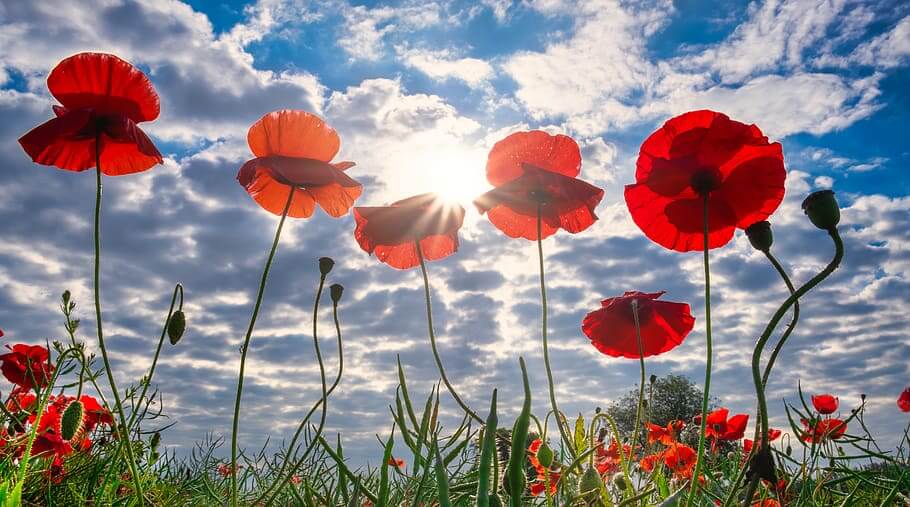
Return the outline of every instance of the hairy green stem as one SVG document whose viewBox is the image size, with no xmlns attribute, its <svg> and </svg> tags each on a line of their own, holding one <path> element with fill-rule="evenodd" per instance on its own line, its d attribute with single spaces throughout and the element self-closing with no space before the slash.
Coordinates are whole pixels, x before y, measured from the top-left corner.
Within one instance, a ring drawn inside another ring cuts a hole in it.
<svg viewBox="0 0 910 507">
<path fill-rule="evenodd" d="M 797 298 L 793 305 L 793 313 L 790 322 L 769 356 L 762 378 L 762 386 L 766 385 L 772 369 L 779 354 L 787 340 L 795 328 L 798 322 L 800 314 L 800 306 Z M 769 249 L 765 254 L 786 285 L 791 296 L 795 293 L 795 287 L 784 269 Z"/>
<path fill-rule="evenodd" d="M 256 299 L 248 328 L 241 349 L 240 366 L 233 418 L 231 440 L 231 507 L 238 507 L 238 493 L 237 470 L 239 417 L 243 386 L 245 366 L 249 343 L 252 335 L 261 305 L 271 265 L 275 255 L 283 227 L 286 220 L 296 187 L 291 186 L 286 204 L 282 213 L 268 257 L 263 270 Z"/>
<path fill-rule="evenodd" d="M 101 254 L 100 235 L 100 216 L 102 197 L 102 172 L 100 163 L 101 141 L 100 130 L 95 136 L 96 188 L 96 198 L 94 214 L 94 276 L 93 281 L 96 324 L 98 339 L 103 361 L 109 384 L 114 396 L 115 406 L 122 428 L 119 432 L 122 438 L 129 439 L 129 428 L 108 356 L 103 336 L 101 303 L 100 298 L 100 258 Z M 137 500 L 140 506 L 144 505 L 144 495 L 137 465 L 132 446 L 128 441 L 126 446 L 127 452 L 128 465 L 136 491 Z"/>
<path fill-rule="evenodd" d="M 548 309 L 546 292 L 544 262 L 542 244 L 542 205 L 538 203 L 536 228 L 537 230 L 537 240 L 542 310 L 542 334 L 543 354 L 545 369 L 547 376 L 550 401 L 557 427 L 559 431 L 564 444 L 568 451 L 570 456 L 574 459 L 577 454 L 567 428 L 565 427 L 565 423 L 560 416 L 561 413 L 558 406 L 555 394 L 555 387 L 549 358 L 548 341 Z"/>
<path fill-rule="evenodd" d="M 437 348 L 432 316 L 430 289 L 425 260 L 419 240 L 415 240 L 415 245 L 417 254 L 420 264 L 424 283 L 426 306 L 428 329 L 432 352 L 443 382 L 457 403 L 467 415 L 481 424 L 485 421 L 481 418 L 465 404 L 447 378 L 441 359 L 438 353 Z"/>
</svg>

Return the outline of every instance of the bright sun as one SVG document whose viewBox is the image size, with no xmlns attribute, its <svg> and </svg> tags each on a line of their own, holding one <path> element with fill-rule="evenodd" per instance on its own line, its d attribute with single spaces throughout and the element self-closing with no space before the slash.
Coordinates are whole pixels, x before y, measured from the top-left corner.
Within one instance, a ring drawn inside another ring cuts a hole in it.
<svg viewBox="0 0 910 507">
<path fill-rule="evenodd" d="M 486 155 L 483 151 L 462 146 L 443 146 L 436 150 L 428 150 L 427 160 L 415 161 L 419 169 L 409 172 L 406 184 L 407 188 L 414 188 L 414 193 L 427 192 L 435 192 L 447 199 L 458 203 L 467 208 L 472 207 L 472 201 L 491 187 L 485 179 Z"/>
</svg>

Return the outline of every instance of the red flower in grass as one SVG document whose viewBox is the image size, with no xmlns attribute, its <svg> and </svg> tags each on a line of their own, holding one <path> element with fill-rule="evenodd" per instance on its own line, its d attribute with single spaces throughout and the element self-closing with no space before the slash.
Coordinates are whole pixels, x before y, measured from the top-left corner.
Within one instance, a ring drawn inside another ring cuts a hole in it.
<svg viewBox="0 0 910 507">
<path fill-rule="evenodd" d="M 630 291 L 621 296 L 606 299 L 601 302 L 601 308 L 590 313 L 583 319 L 582 330 L 596 348 L 603 353 L 615 357 L 640 358 L 632 306 L 632 301 L 637 301 L 643 351 L 645 357 L 662 354 L 681 344 L 693 327 L 695 320 L 688 304 L 656 300 L 665 292 L 649 293 Z"/>
<path fill-rule="evenodd" d="M 812 403 L 815 408 L 820 414 L 827 415 L 831 414 L 837 411 L 839 404 L 839 399 L 829 394 L 822 394 L 818 395 L 813 395 L 811 398 Z"/>
<path fill-rule="evenodd" d="M 362 192 L 362 185 L 343 172 L 353 166 L 353 162 L 329 163 L 339 150 L 340 140 L 336 132 L 317 116 L 308 112 L 295 110 L 281 110 L 266 114 L 249 128 L 248 143 L 255 158 L 246 162 L 241 168 L 237 176 L 238 181 L 261 207 L 274 214 L 281 215 L 288 200 L 289 193 L 295 188 L 287 216 L 302 218 L 311 217 L 317 203 L 329 215 L 336 218 L 345 215 Z"/>
<path fill-rule="evenodd" d="M 405 467 L 405 462 L 403 459 L 393 458 L 395 457 L 390 457 L 388 461 L 388 464 L 396 468 L 400 469 L 404 467 Z"/>
<path fill-rule="evenodd" d="M 536 478 L 529 483 L 529 489 L 532 496 L 538 496 L 542 494 L 546 491 L 547 472 L 547 468 L 543 466 L 537 458 L 537 454 L 542 445 L 542 439 L 536 439 L 529 444 L 528 453 L 528 458 L 537 475 Z M 549 496 L 555 495 L 560 478 L 560 472 L 550 469 L 549 472 Z"/>
<path fill-rule="evenodd" d="M 54 366 L 48 363 L 49 353 L 46 347 L 36 345 L 16 344 L 9 348 L 10 352 L 0 356 L 0 370 L 9 381 L 28 390 L 36 387 L 46 387 L 54 370 Z"/>
<path fill-rule="evenodd" d="M 140 70 L 114 55 L 99 53 L 79 53 L 63 60 L 48 74 L 47 85 L 52 95 L 62 104 L 53 107 L 56 117 L 31 130 L 18 140 L 34 162 L 72 171 L 83 171 L 96 166 L 96 140 L 100 141 L 100 162 L 102 173 L 113 176 L 144 171 L 162 162 L 162 157 L 150 139 L 136 124 L 153 120 L 159 116 L 159 99 L 150 81 Z"/>
<path fill-rule="evenodd" d="M 438 260 L 453 254 L 459 248 L 458 231 L 462 227 L 465 211 L 460 205 L 449 203 L 433 193 L 425 193 L 395 202 L 388 206 L 366 207 L 355 207 L 353 212 L 356 223 L 354 234 L 356 240 L 362 249 L 370 254 L 375 254 L 378 260 L 398 269 L 408 269 L 420 265 L 416 244 L 419 240 L 421 251 L 425 260 Z"/>
<path fill-rule="evenodd" d="M 753 441 L 750 439 L 743 439 L 743 455 L 750 455 L 753 445 Z M 782 433 L 780 429 L 769 428 L 769 436 L 768 441 L 772 442 L 776 440 L 780 437 Z"/>
<path fill-rule="evenodd" d="M 622 456 L 620 455 L 619 446 L 616 440 L 612 440 L 610 446 L 605 449 L 602 442 L 597 448 L 594 461 L 595 467 L 600 475 L 606 475 L 618 471 L 622 462 Z M 626 460 L 631 460 L 632 450 L 630 444 L 623 444 L 622 449 Z"/>
<path fill-rule="evenodd" d="M 671 420 L 666 426 L 666 427 L 651 423 L 647 423 L 648 435 L 648 443 L 660 442 L 665 445 L 670 445 L 676 442 L 679 434 L 685 423 L 680 420 Z"/>
<path fill-rule="evenodd" d="M 697 454 L 695 450 L 685 444 L 675 443 L 667 447 L 662 454 L 664 464 L 678 477 L 687 479 L 691 479 L 696 460 Z"/>
<path fill-rule="evenodd" d="M 748 414 L 738 414 L 728 419 L 728 408 L 721 408 L 708 414 L 706 424 L 706 437 L 712 438 L 712 450 L 717 440 L 722 440 L 729 441 L 742 439 L 748 422 Z M 694 424 L 701 424 L 700 416 L 694 418 Z"/>
<path fill-rule="evenodd" d="M 578 233 L 590 227 L 598 218 L 593 211 L 604 195 L 603 190 L 576 178 L 580 171 L 581 157 L 578 146 L 572 138 L 562 135 L 551 135 L 542 131 L 516 132 L 496 143 L 489 154 L 486 169 L 487 179 L 495 188 L 477 198 L 474 203 L 481 214 L 486 213 L 492 224 L 510 237 L 537 240 L 537 215 L 541 213 L 541 239 L 548 237 L 561 228 L 571 233 Z"/>
<path fill-rule="evenodd" d="M 660 463 L 662 459 L 662 453 L 654 453 L 642 457 L 639 463 L 642 470 L 649 473 L 653 471 L 656 465 Z"/>
<path fill-rule="evenodd" d="M 900 410 L 904 412 L 910 412 L 910 387 L 908 387 L 900 394 L 897 400 L 897 404 Z"/>
<path fill-rule="evenodd" d="M 227 463 L 219 463 L 216 468 L 216 472 L 222 477 L 230 477 L 232 474 L 232 468 L 231 464 Z M 243 466 L 238 465 L 238 471 Z"/>
<path fill-rule="evenodd" d="M 703 217 L 704 195 L 708 195 L 708 247 L 712 249 L 723 246 L 732 239 L 736 228 L 744 229 L 755 223 L 767 219 L 777 208 L 783 199 L 785 174 L 781 144 L 769 142 L 758 127 L 734 121 L 722 113 L 706 110 L 685 113 L 669 120 L 642 143 L 636 169 L 636 183 L 625 186 L 625 199 L 634 221 L 649 239 L 668 249 L 684 252 L 703 249 Z"/>
<path fill-rule="evenodd" d="M 828 418 L 826 419 L 817 419 L 813 420 L 801 419 L 804 429 L 803 433 L 800 435 L 800 439 L 805 442 L 814 443 L 821 443 L 828 439 L 833 440 L 839 439 L 845 435 L 848 424 L 844 421 L 836 418 Z"/>
</svg>

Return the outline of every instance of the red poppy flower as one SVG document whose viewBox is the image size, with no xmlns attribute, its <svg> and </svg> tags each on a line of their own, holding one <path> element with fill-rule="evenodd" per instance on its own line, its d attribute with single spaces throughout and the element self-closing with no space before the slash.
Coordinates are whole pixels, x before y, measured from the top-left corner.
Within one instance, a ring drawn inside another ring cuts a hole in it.
<svg viewBox="0 0 910 507">
<path fill-rule="evenodd" d="M 532 496 L 539 496 L 546 490 L 547 470 L 539 461 L 537 457 L 537 453 L 542 445 L 542 439 L 536 439 L 529 444 L 528 453 L 528 459 L 537 474 L 536 478 L 529 483 L 529 490 Z M 555 495 L 560 478 L 560 472 L 551 469 L 549 472 L 549 484 L 550 488 L 549 493 L 550 496 Z"/>
<path fill-rule="evenodd" d="M 277 216 L 283 213 L 290 192 L 296 188 L 288 211 L 288 217 L 304 218 L 311 216 L 317 203 L 329 215 L 336 218 L 345 215 L 362 192 L 362 185 L 343 172 L 353 166 L 353 162 L 329 163 L 340 148 L 340 139 L 336 132 L 316 115 L 304 111 L 292 110 L 282 110 L 268 113 L 250 127 L 248 134 L 248 144 L 256 158 L 248 161 L 242 166 L 237 176 L 239 182 L 259 205 Z"/>
<path fill-rule="evenodd" d="M 900 410 L 904 412 L 910 412 L 910 387 L 908 387 L 900 394 L 897 400 L 897 404 Z"/>
<path fill-rule="evenodd" d="M 396 468 L 403 468 L 405 465 L 405 461 L 402 459 L 397 459 L 393 457 L 390 457 L 388 463 L 390 465 Z"/>
<path fill-rule="evenodd" d="M 847 428 L 846 422 L 836 418 L 829 418 L 827 419 L 814 420 L 800 419 L 804 427 L 804 432 L 799 438 L 805 442 L 816 443 L 821 443 L 827 439 L 836 440 L 844 436 Z"/>
<path fill-rule="evenodd" d="M 748 422 L 748 414 L 738 414 L 728 419 L 728 408 L 721 408 L 708 414 L 706 425 L 706 436 L 718 440 L 724 440 L 729 441 L 742 439 Z M 701 420 L 699 415 L 694 418 L 695 424 L 700 424 Z"/>
<path fill-rule="evenodd" d="M 582 330 L 596 348 L 603 353 L 615 357 L 640 358 L 632 306 L 632 302 L 637 300 L 643 352 L 646 357 L 662 354 L 681 344 L 693 327 L 695 320 L 688 304 L 656 300 L 665 292 L 647 293 L 628 291 L 624 295 L 603 300 L 601 308 L 590 313 L 583 319 Z"/>
<path fill-rule="evenodd" d="M 839 399 L 829 394 L 822 394 L 818 395 L 813 395 L 811 398 L 813 405 L 820 414 L 827 415 L 836 412 L 839 404 Z"/>
<path fill-rule="evenodd" d="M 669 120 L 642 143 L 636 169 L 636 183 L 625 187 L 625 199 L 634 221 L 649 239 L 666 248 L 683 252 L 703 249 L 703 194 L 708 194 L 708 245 L 710 249 L 721 247 L 731 240 L 736 228 L 744 229 L 755 223 L 766 219 L 777 209 L 783 198 L 786 173 L 780 143 L 770 143 L 758 127 L 734 121 L 722 113 L 706 110 L 699 110 L 683 114 Z"/>
<path fill-rule="evenodd" d="M 662 457 L 662 453 L 656 453 L 654 454 L 646 455 L 642 457 L 639 463 L 642 470 L 646 472 L 652 472 L 657 464 L 661 463 Z"/>
<path fill-rule="evenodd" d="M 232 466 L 228 463 L 219 463 L 216 468 L 216 472 L 222 477 L 230 477 L 232 474 Z M 243 466 L 237 465 L 238 471 Z"/>
<path fill-rule="evenodd" d="M 680 420 L 674 420 L 667 423 L 666 427 L 647 422 L 648 434 L 648 443 L 654 443 L 659 441 L 665 445 L 670 445 L 677 441 L 677 437 L 684 426 L 684 422 Z"/>
<path fill-rule="evenodd" d="M 590 227 L 597 219 L 594 210 L 604 195 L 603 190 L 576 178 L 580 171 L 581 157 L 578 146 L 572 138 L 562 135 L 553 136 L 541 131 L 515 133 L 496 143 L 489 154 L 486 169 L 488 180 L 495 188 L 476 199 L 474 203 L 481 214 L 486 213 L 492 224 L 511 237 L 537 240 L 537 214 L 541 213 L 541 239 L 548 237 L 561 228 L 571 233 L 578 233 Z"/>
<path fill-rule="evenodd" d="M 459 248 L 458 231 L 462 227 L 465 211 L 460 205 L 447 202 L 434 193 L 425 193 L 395 202 L 388 206 L 364 207 L 355 207 L 353 212 L 356 223 L 354 234 L 356 240 L 362 249 L 371 255 L 375 253 L 378 260 L 398 269 L 408 269 L 419 265 L 419 261 L 416 244 L 419 240 L 421 251 L 425 260 L 438 260 L 453 254 Z"/>
<path fill-rule="evenodd" d="M 602 441 L 596 450 L 595 459 L 595 467 L 600 475 L 606 475 L 617 471 L 621 465 L 622 459 L 620 455 L 619 446 L 616 440 L 612 440 L 610 446 L 604 449 Z M 626 460 L 630 460 L 632 453 L 632 447 L 628 444 L 623 444 L 622 448 Z"/>
<path fill-rule="evenodd" d="M 100 141 L 100 163 L 102 173 L 113 176 L 144 171 L 162 162 L 162 157 L 150 139 L 136 124 L 153 120 L 159 116 L 159 98 L 147 76 L 127 62 L 111 54 L 95 53 L 80 53 L 62 60 L 49 74 L 47 84 L 52 95 L 60 102 L 61 106 L 53 106 L 56 117 L 31 130 L 18 140 L 34 162 L 72 171 L 83 171 L 96 166 L 96 139 Z"/>
<path fill-rule="evenodd" d="M 769 428 L 769 442 L 772 442 L 776 440 L 780 437 L 782 433 L 780 429 Z M 746 455 L 750 454 L 753 446 L 753 441 L 750 439 L 743 439 L 743 453 Z"/>
<path fill-rule="evenodd" d="M 46 387 L 54 370 L 54 366 L 48 363 L 49 353 L 46 347 L 36 345 L 16 344 L 11 347 L 7 346 L 11 352 L 0 355 L 0 370 L 9 381 L 26 389 L 32 389 L 36 387 L 33 382 L 39 387 Z"/>
<path fill-rule="evenodd" d="M 691 478 L 697 455 L 696 451 L 687 445 L 679 443 L 674 443 L 665 450 L 662 455 L 664 464 L 676 475 L 682 478 Z"/>
</svg>

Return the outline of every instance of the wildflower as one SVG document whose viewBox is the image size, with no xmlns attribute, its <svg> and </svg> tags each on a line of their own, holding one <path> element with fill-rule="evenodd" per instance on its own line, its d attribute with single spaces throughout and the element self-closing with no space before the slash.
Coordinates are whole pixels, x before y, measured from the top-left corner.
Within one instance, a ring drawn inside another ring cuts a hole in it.
<svg viewBox="0 0 910 507">
<path fill-rule="evenodd" d="M 317 116 L 308 112 L 296 110 L 281 110 L 266 114 L 250 127 L 247 138 L 251 151 L 257 157 L 243 164 L 237 176 L 238 181 L 259 205 L 275 215 L 282 215 L 290 196 L 287 215 L 296 218 L 305 218 L 312 215 L 317 203 L 329 215 L 336 218 L 345 215 L 362 192 L 362 185 L 343 172 L 356 164 L 352 162 L 330 162 L 339 150 L 340 140 L 336 132 Z"/>
<path fill-rule="evenodd" d="M 289 482 L 290 482 L 294 485 L 298 485 L 302 483 L 302 478 L 298 475 L 295 474 L 290 477 Z"/>
<path fill-rule="evenodd" d="M 910 412 L 910 387 L 908 387 L 900 394 L 897 400 L 897 404 L 900 410 L 904 412 Z"/>
<path fill-rule="evenodd" d="M 24 344 L 16 344 L 11 347 L 7 345 L 10 352 L 0 355 L 0 370 L 9 381 L 27 390 L 47 386 L 54 371 L 54 366 L 48 363 L 49 352 L 46 347 L 36 345 L 32 346 Z"/>
<path fill-rule="evenodd" d="M 814 395 L 810 398 L 815 409 L 821 414 L 828 415 L 836 412 L 839 404 L 838 398 L 828 394 L 822 394 L 818 395 Z"/>
<path fill-rule="evenodd" d="M 836 440 L 844 436 L 847 428 L 846 422 L 836 418 L 806 420 L 804 418 L 800 420 L 804 427 L 803 433 L 798 437 L 805 442 L 814 443 L 821 443 L 827 440 Z"/>
<path fill-rule="evenodd" d="M 697 454 L 694 449 L 685 444 L 677 443 L 672 443 L 662 454 L 663 462 L 678 478 L 691 479 L 696 460 Z"/>
<path fill-rule="evenodd" d="M 550 497 L 556 493 L 558 484 L 560 479 L 560 472 L 556 471 L 549 467 L 542 465 L 538 458 L 538 453 L 544 442 L 539 438 L 532 441 L 528 448 L 528 459 L 536 473 L 536 478 L 529 483 L 529 489 L 532 496 L 538 496 L 546 490 L 547 473 L 549 469 L 549 493 Z"/>
<path fill-rule="evenodd" d="M 577 143 L 570 137 L 563 135 L 551 135 L 542 131 L 516 132 L 496 143 L 490 151 L 486 167 L 487 180 L 495 187 L 473 201 L 480 214 L 486 213 L 492 224 L 510 237 L 538 240 L 538 212 L 540 216 L 540 239 L 548 237 L 561 228 L 571 233 L 578 233 L 590 227 L 597 219 L 594 210 L 604 195 L 603 190 L 577 178 L 581 167 L 581 156 Z"/>
<path fill-rule="evenodd" d="M 731 441 L 743 438 L 746 426 L 748 422 L 748 415 L 744 414 L 738 414 L 728 419 L 728 408 L 721 408 L 708 414 L 706 424 L 706 437 L 712 439 L 712 451 L 718 440 Z M 695 424 L 700 424 L 701 420 L 701 416 L 695 416 Z"/>
<path fill-rule="evenodd" d="M 52 70 L 47 79 L 48 89 L 61 105 L 53 107 L 56 117 L 31 130 L 20 138 L 19 142 L 34 162 L 71 171 L 83 171 L 96 166 L 96 149 L 103 174 L 112 176 L 129 174 L 144 171 L 163 161 L 162 157 L 152 142 L 137 124 L 157 118 L 160 110 L 158 96 L 147 76 L 127 62 L 111 54 L 95 53 L 79 53 L 63 60 Z"/>
<path fill-rule="evenodd" d="M 629 291 L 620 296 L 606 299 L 601 302 L 601 308 L 588 314 L 583 321 L 582 330 L 600 352 L 614 357 L 639 358 L 640 355 L 632 306 L 633 301 L 637 302 L 640 327 L 643 357 L 647 357 L 661 354 L 670 350 L 681 344 L 693 327 L 695 321 L 688 304 L 658 300 L 665 292 L 648 293 Z"/>
<path fill-rule="evenodd" d="M 388 464 L 396 468 L 400 469 L 405 467 L 405 461 L 402 459 L 398 459 L 394 457 L 390 457 L 388 461 Z"/>
<path fill-rule="evenodd" d="M 227 463 L 219 463 L 216 468 L 217 473 L 222 477 L 231 477 L 233 470 L 231 465 Z M 242 468 L 239 464 L 238 469 Z"/>
<path fill-rule="evenodd" d="M 659 442 L 665 445 L 670 445 L 677 442 L 678 436 L 684 426 L 684 422 L 680 420 L 674 420 L 667 423 L 666 427 L 647 422 L 648 436 L 648 444 Z"/>
<path fill-rule="evenodd" d="M 619 445 L 616 440 L 612 440 L 610 446 L 605 449 L 602 442 L 597 448 L 594 461 L 596 468 L 601 475 L 605 475 L 617 471 L 620 467 L 622 458 L 620 457 Z M 626 460 L 631 460 L 632 450 L 630 444 L 623 444 L 622 449 Z"/>
<path fill-rule="evenodd" d="M 634 221 L 649 239 L 668 249 L 684 252 L 703 249 L 703 218 L 705 199 L 708 207 L 708 249 L 718 248 L 729 242 L 737 228 L 744 229 L 757 222 L 767 219 L 779 206 L 784 196 L 785 171 L 781 144 L 769 142 L 758 127 L 734 121 L 724 114 L 708 110 L 687 112 L 669 120 L 642 144 L 636 170 L 636 183 L 625 186 L 625 199 Z"/>
<path fill-rule="evenodd" d="M 460 205 L 447 202 L 434 193 L 425 193 L 395 202 L 388 206 L 364 207 L 356 207 L 353 212 L 356 223 L 354 234 L 356 240 L 362 249 L 370 254 L 375 254 L 378 260 L 398 269 L 408 269 L 420 265 L 417 249 L 418 241 L 422 255 L 425 260 L 438 260 L 453 254 L 459 248 L 458 231 L 463 224 L 464 210 Z"/>
</svg>

